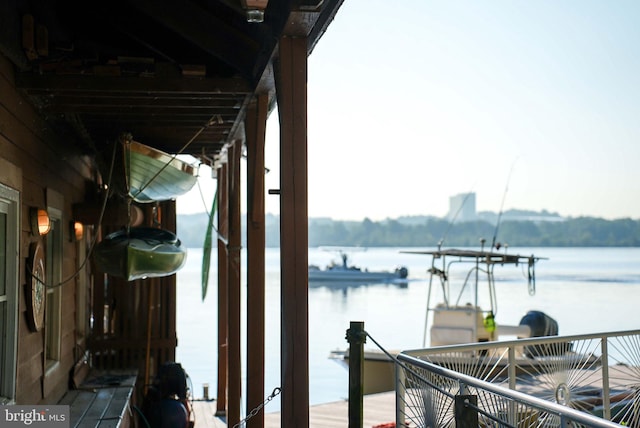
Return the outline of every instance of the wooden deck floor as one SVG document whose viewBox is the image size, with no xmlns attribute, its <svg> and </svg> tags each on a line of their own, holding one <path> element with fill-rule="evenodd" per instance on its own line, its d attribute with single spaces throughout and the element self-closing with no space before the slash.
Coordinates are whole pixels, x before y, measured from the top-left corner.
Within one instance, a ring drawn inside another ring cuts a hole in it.
<svg viewBox="0 0 640 428">
<path fill-rule="evenodd" d="M 395 421 L 395 391 L 377 394 L 368 395 L 364 396 L 364 427 L 368 428 Z M 336 428 L 348 426 L 348 401 L 340 401 L 319 405 L 311 406 L 309 410 L 309 428 Z M 195 428 L 227 428 L 226 422 L 222 419 L 214 416 L 216 407 L 215 401 L 193 401 L 193 407 L 195 418 Z M 280 413 L 266 413 L 264 428 L 280 428 Z"/>
</svg>

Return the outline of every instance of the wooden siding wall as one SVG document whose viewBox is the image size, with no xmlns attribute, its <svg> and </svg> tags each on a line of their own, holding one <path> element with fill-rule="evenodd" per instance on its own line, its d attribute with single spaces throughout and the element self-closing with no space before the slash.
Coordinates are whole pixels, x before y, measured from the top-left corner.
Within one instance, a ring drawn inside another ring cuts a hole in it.
<svg viewBox="0 0 640 428">
<path fill-rule="evenodd" d="M 75 273 L 80 246 L 70 240 L 68 228 L 64 227 L 72 220 L 72 204 L 83 201 L 86 183 L 93 175 L 91 162 L 86 158 L 74 152 L 71 145 L 53 133 L 33 106 L 29 104 L 15 87 L 13 64 L 0 54 L 0 158 L 3 164 L 12 166 L 0 168 L 0 181 L 20 191 L 20 210 L 19 283 L 15 285 L 19 288 L 18 341 L 18 358 L 16 402 L 32 404 L 56 402 L 68 388 L 70 371 L 84 346 L 84 339 L 76 334 L 76 287 L 79 282 L 77 277 L 61 287 L 61 347 L 59 363 L 46 373 L 44 366 L 44 331 L 31 332 L 27 326 L 25 295 L 24 289 L 26 281 L 25 266 L 30 243 L 42 238 L 33 237 L 30 232 L 28 215 L 30 207 L 47 207 L 47 188 L 62 196 L 63 256 L 62 278 L 68 278 Z"/>
<path fill-rule="evenodd" d="M 47 191 L 62 195 L 63 261 L 62 279 L 72 277 L 87 253 L 90 237 L 86 236 L 81 243 L 72 242 L 67 226 L 73 218 L 73 205 L 84 202 L 87 184 L 95 175 L 92 162 L 88 158 L 75 154 L 69 144 L 56 136 L 41 118 L 38 112 L 15 87 L 13 65 L 0 54 L 0 182 L 21 192 L 21 214 L 19 289 L 18 357 L 16 402 L 26 404 L 55 403 L 67 391 L 74 364 L 81 359 L 86 350 L 91 351 L 91 361 L 96 368 L 111 369 L 137 369 L 146 382 L 152 381 L 158 366 L 166 361 L 175 361 L 176 335 L 176 276 L 128 282 L 96 272 L 88 265 L 83 271 L 84 278 L 76 277 L 61 287 L 61 347 L 59 364 L 45 373 L 44 349 L 45 331 L 31 332 L 28 326 L 25 300 L 26 262 L 30 243 L 40 239 L 31 235 L 28 215 L 30 207 L 47 207 Z M 172 231 L 176 230 L 175 202 L 160 203 L 160 227 Z M 146 223 L 151 226 L 152 205 L 144 206 Z M 76 327 L 79 321 L 88 326 L 91 315 L 95 321 L 90 329 Z M 76 293 L 80 285 L 89 288 L 83 293 Z M 86 319 L 78 321 L 77 313 L 85 313 Z M 79 305 L 86 305 L 87 310 L 79 311 Z M 90 339 L 83 336 L 82 331 L 87 331 Z M 147 328 L 150 324 L 151 329 L 148 337 Z M 108 233 L 116 228 L 102 231 Z M 87 228 L 87 236 L 92 228 Z"/>
</svg>

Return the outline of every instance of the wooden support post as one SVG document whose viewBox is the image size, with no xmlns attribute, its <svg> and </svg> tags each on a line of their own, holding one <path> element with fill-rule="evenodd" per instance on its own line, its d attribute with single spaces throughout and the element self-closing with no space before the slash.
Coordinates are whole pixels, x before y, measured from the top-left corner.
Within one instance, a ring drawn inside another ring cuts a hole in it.
<svg viewBox="0 0 640 428">
<path fill-rule="evenodd" d="M 229 192 L 228 196 L 229 218 L 228 267 L 228 374 L 228 393 L 227 424 L 234 427 L 240 420 L 242 392 L 241 387 L 242 383 L 241 342 L 241 218 L 240 162 L 242 149 L 240 141 L 236 141 L 229 149 Z"/>
<path fill-rule="evenodd" d="M 268 110 L 268 95 L 259 95 L 253 104 L 248 108 L 246 124 L 247 160 L 247 276 L 247 333 L 247 401 L 246 412 L 248 413 L 262 404 L 265 398 L 265 251 L 265 179 L 264 149 L 266 125 Z M 246 422 L 247 428 L 264 428 L 264 412 L 260 412 Z"/>
<path fill-rule="evenodd" d="M 226 416 L 227 397 L 228 361 L 227 347 L 228 337 L 228 323 L 227 318 L 228 296 L 227 283 L 228 285 L 227 253 L 228 231 L 228 210 L 227 165 L 223 165 L 218 172 L 218 195 L 219 199 L 218 208 L 218 237 L 217 241 L 218 245 L 218 347 L 217 345 L 218 362 L 216 416 Z"/>
<path fill-rule="evenodd" d="M 366 343 L 366 333 L 364 329 L 364 322 L 351 321 L 350 327 L 347 331 L 346 338 L 349 344 L 349 381 L 348 414 L 348 424 L 349 428 L 363 428 L 363 393 L 364 389 L 363 385 L 364 379 L 364 343 Z"/>
<path fill-rule="evenodd" d="M 280 38 L 279 49 L 279 59 L 276 71 L 276 80 L 280 126 L 280 171 L 281 285 L 281 373 L 282 377 L 281 426 L 285 428 L 307 428 L 309 424 L 308 276 L 308 227 L 307 140 L 307 39 L 303 37 L 285 37 Z"/>
</svg>

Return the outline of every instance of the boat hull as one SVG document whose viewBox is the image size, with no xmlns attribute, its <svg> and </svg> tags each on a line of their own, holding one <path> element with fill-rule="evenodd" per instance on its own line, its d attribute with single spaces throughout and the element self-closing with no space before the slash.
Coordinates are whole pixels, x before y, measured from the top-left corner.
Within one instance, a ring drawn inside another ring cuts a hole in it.
<svg viewBox="0 0 640 428">
<path fill-rule="evenodd" d="M 173 233 L 160 229 L 141 227 L 143 228 L 131 228 L 129 232 L 123 230 L 110 234 L 97 244 L 94 253 L 94 261 L 102 272 L 131 281 L 138 279 L 167 276 L 173 274 L 183 267 L 186 260 L 186 250 L 182 247 L 181 243 Z"/>
<path fill-rule="evenodd" d="M 464 371 L 464 369 L 472 369 L 476 374 L 481 373 L 485 379 L 507 379 L 509 363 L 508 359 L 497 356 L 484 356 L 461 353 L 453 356 L 444 353 L 418 357 L 438 365 L 456 371 Z M 395 390 L 396 385 L 395 361 L 384 352 L 376 350 L 365 350 L 363 361 L 363 394 L 367 395 Z M 548 366 L 563 367 L 569 364 L 573 367 L 588 367 L 592 369 L 601 364 L 599 357 L 569 352 L 563 355 L 552 355 L 544 357 L 532 358 L 521 356 L 515 359 L 514 375 L 519 376 L 527 376 L 533 373 L 542 373 Z M 330 358 L 336 360 L 348 368 L 349 360 L 349 351 L 332 351 Z M 395 357 L 400 351 L 387 351 Z M 502 356 L 505 352 L 498 352 Z"/>
<path fill-rule="evenodd" d="M 396 384 L 396 376 L 394 361 L 381 351 L 369 350 L 365 350 L 363 364 L 363 395 L 375 394 L 383 392 L 394 391 Z M 342 365 L 348 368 L 349 364 L 349 350 L 344 351 L 334 351 L 330 354 L 330 358 L 335 360 Z M 397 351 L 390 351 L 391 354 L 395 356 L 400 352 Z"/>
<path fill-rule="evenodd" d="M 369 271 L 356 268 L 345 268 L 341 266 L 330 267 L 324 270 L 311 266 L 309 268 L 309 282 L 335 282 L 346 283 L 351 282 L 358 283 L 394 281 L 401 280 L 406 280 L 407 276 L 407 268 L 399 268 L 392 272 L 388 271 Z"/>
<path fill-rule="evenodd" d="M 137 202 L 144 203 L 174 199 L 192 189 L 197 179 L 197 173 L 193 166 L 164 152 L 134 141 L 125 143 L 125 170 L 128 182 L 128 194 Z"/>
</svg>

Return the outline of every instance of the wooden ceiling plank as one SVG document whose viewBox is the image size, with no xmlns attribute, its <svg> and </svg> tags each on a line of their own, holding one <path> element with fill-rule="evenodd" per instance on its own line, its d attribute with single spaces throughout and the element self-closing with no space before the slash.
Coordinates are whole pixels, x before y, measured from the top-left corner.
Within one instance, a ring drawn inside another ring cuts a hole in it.
<svg viewBox="0 0 640 428">
<path fill-rule="evenodd" d="M 179 34 L 190 42 L 198 46 L 203 50 L 235 68 L 244 76 L 253 78 L 252 72 L 254 64 L 254 58 L 261 48 L 260 43 L 249 36 L 246 25 L 242 25 L 242 28 L 237 28 L 225 21 L 219 19 L 213 14 L 189 1 L 176 3 L 170 2 L 158 2 L 154 0 L 131 0 L 132 4 L 142 12 L 152 17 L 163 25 Z M 239 20 L 238 24 L 243 21 Z"/>
</svg>

